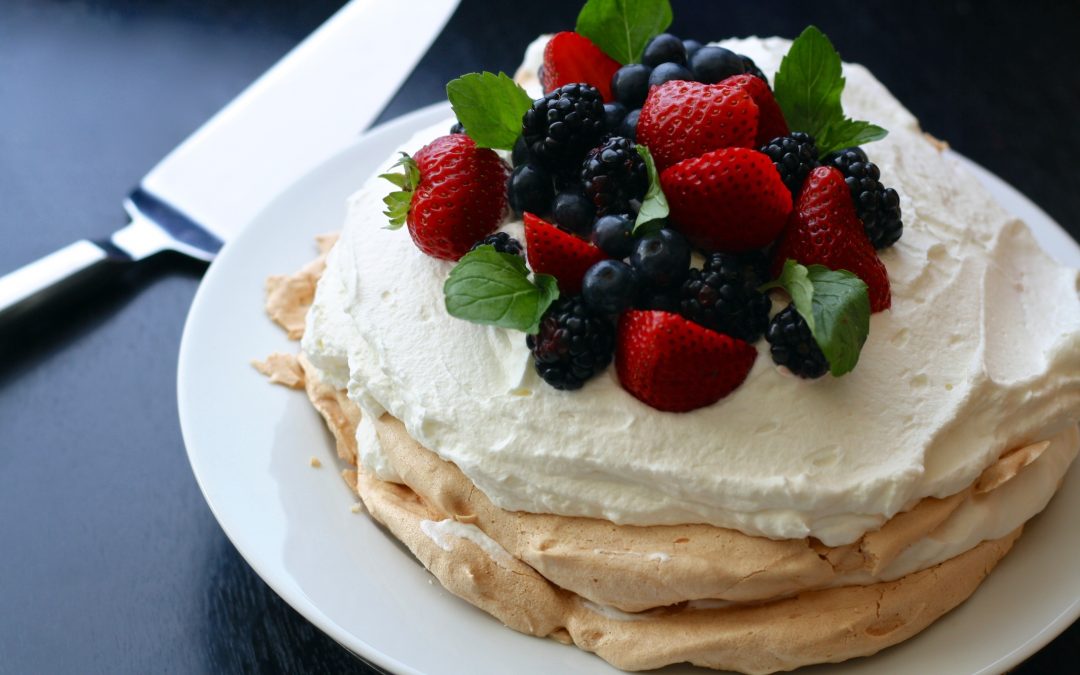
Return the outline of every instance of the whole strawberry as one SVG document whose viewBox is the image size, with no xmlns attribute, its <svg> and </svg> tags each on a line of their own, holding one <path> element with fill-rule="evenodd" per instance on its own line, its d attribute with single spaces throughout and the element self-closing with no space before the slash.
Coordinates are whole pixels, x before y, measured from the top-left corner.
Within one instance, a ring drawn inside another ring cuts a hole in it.
<svg viewBox="0 0 1080 675">
<path fill-rule="evenodd" d="M 661 175 L 661 185 L 669 203 L 672 223 L 697 247 L 708 251 L 741 252 L 766 247 L 780 234 L 792 209 L 791 195 L 769 157 L 755 150 L 743 148 L 725 148 L 706 153 L 698 157 L 684 160 L 664 170 Z"/>
<path fill-rule="evenodd" d="M 622 65 L 610 57 L 586 37 L 570 30 L 555 34 L 548 42 L 544 51 L 542 82 L 544 92 L 550 92 L 564 85 L 574 83 L 588 83 L 599 90 L 605 102 L 612 102 L 611 81 L 614 74 Z"/>
<path fill-rule="evenodd" d="M 765 80 L 750 74 L 742 74 L 727 78 L 719 83 L 740 89 L 749 94 L 759 109 L 758 126 L 754 147 L 761 147 L 774 138 L 788 135 L 790 132 L 782 112 L 773 94 Z"/>
<path fill-rule="evenodd" d="M 423 253 L 436 258 L 455 261 L 470 250 L 474 243 L 497 229 L 507 214 L 507 198 L 506 185 L 509 173 L 508 167 L 492 149 L 478 148 L 472 139 L 463 134 L 453 134 L 435 139 L 411 157 L 405 154 L 397 165 L 403 166 L 403 173 L 382 175 L 401 189 L 385 197 L 391 230 L 407 223 L 412 240 Z"/>
<path fill-rule="evenodd" d="M 618 378 L 624 389 L 651 407 L 668 412 L 685 412 L 712 404 L 731 393 L 745 380 L 757 355 L 757 350 L 747 342 L 705 328 L 673 313 L 651 310 L 636 310 L 623 313 L 618 328 L 615 359 Z"/>
<path fill-rule="evenodd" d="M 589 268 L 608 257 L 603 251 L 594 245 L 562 230 L 530 213 L 525 213 L 524 218 L 527 261 L 533 272 L 552 275 L 556 278 L 561 295 L 568 296 L 580 293 L 584 276 Z"/>
<path fill-rule="evenodd" d="M 757 105 L 745 88 L 721 84 L 706 84 L 678 80 L 667 82 L 651 88 L 641 111 L 637 128 L 637 141 L 648 147 L 660 171 L 682 160 L 695 157 L 716 149 L 728 147 L 756 147 L 759 113 Z"/>
<path fill-rule="evenodd" d="M 848 270 L 867 283 L 872 313 L 889 308 L 891 304 L 891 292 L 886 268 L 878 257 L 859 220 L 842 173 L 834 167 L 821 166 L 812 170 L 803 185 L 796 200 L 792 214 L 773 257 L 773 271 L 778 272 L 788 258 L 793 259 L 804 265 L 820 264 L 834 270 Z"/>
</svg>

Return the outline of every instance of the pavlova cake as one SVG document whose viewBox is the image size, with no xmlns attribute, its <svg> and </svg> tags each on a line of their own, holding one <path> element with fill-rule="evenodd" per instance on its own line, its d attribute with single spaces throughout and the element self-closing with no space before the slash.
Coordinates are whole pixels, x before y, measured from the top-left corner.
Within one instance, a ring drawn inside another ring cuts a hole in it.
<svg viewBox="0 0 1080 675">
<path fill-rule="evenodd" d="M 795 41 L 751 38 L 706 45 L 662 33 L 672 19 L 668 2 L 588 1 L 572 31 L 536 40 L 517 75 L 469 74 L 447 85 L 456 119 L 417 135 L 351 198 L 345 229 L 327 256 L 295 275 L 270 280 L 270 314 L 303 338 L 300 357 L 277 355 L 258 366 L 286 385 L 304 386 L 337 438 L 347 477 L 371 515 L 408 546 L 445 587 L 516 630 L 578 645 L 629 671 L 680 663 L 759 673 L 868 655 L 912 636 L 968 597 L 1053 495 L 1080 444 L 1080 308 L 1077 273 L 1053 262 L 1035 242 L 863 67 L 842 64 L 826 37 L 810 27 Z"/>
</svg>

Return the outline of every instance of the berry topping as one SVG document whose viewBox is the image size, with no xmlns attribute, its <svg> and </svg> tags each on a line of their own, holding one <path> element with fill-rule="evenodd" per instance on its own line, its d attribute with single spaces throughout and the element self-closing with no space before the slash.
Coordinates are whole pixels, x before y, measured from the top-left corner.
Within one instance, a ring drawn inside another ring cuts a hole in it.
<svg viewBox="0 0 1080 675">
<path fill-rule="evenodd" d="M 626 259 L 632 254 L 635 243 L 635 239 L 632 233 L 634 224 L 633 218 L 625 214 L 611 214 L 599 218 L 593 226 L 592 235 L 593 243 L 611 257 L 617 259 Z"/>
<path fill-rule="evenodd" d="M 769 156 L 784 183 L 793 195 L 797 195 L 800 187 L 812 168 L 818 166 L 818 151 L 813 138 L 808 134 L 801 132 L 794 132 L 789 135 L 774 138 L 767 144 L 761 148 L 761 152 Z"/>
<path fill-rule="evenodd" d="M 652 70 L 649 66 L 641 64 L 629 64 L 620 68 L 612 77 L 611 87 L 614 98 L 623 104 L 629 109 L 639 108 L 644 103 L 649 87 L 649 80 Z"/>
<path fill-rule="evenodd" d="M 770 345 L 770 352 L 773 360 L 777 365 L 784 366 L 792 373 L 802 378 L 813 379 L 823 376 L 829 369 L 829 363 L 814 338 L 807 323 L 796 310 L 794 304 L 790 304 L 780 312 L 769 323 L 766 338 Z"/>
<path fill-rule="evenodd" d="M 517 140 L 514 145 L 512 150 L 511 159 L 512 166 L 515 168 L 529 161 L 529 151 L 524 139 L 524 136 L 519 135 Z"/>
<path fill-rule="evenodd" d="M 804 265 L 819 264 L 833 270 L 847 270 L 862 279 L 868 286 L 871 309 L 875 313 L 891 306 L 891 295 L 887 272 L 866 235 L 858 218 L 847 186 L 839 169 L 831 166 L 822 166 L 811 170 L 795 202 L 793 211 L 773 258 L 773 271 L 777 273 L 789 257 Z"/>
<path fill-rule="evenodd" d="M 642 109 L 637 131 L 637 141 L 649 147 L 660 171 L 682 160 L 699 156 L 712 150 L 727 147 L 756 147 L 758 108 L 747 90 L 722 84 L 710 85 L 692 82 L 675 81 L 652 88 Z"/>
<path fill-rule="evenodd" d="M 757 355 L 756 349 L 744 341 L 709 330 L 675 314 L 661 311 L 638 311 L 624 313 L 619 322 L 615 360 L 620 383 L 631 394 L 651 407 L 664 411 L 683 412 L 713 404 L 733 391 L 745 380 Z"/>
<path fill-rule="evenodd" d="M 683 235 L 671 229 L 665 228 L 653 234 L 643 237 L 638 241 L 630 258 L 630 263 L 637 273 L 642 283 L 654 287 L 673 287 L 681 284 L 688 274 L 690 259 L 690 246 Z"/>
<path fill-rule="evenodd" d="M 661 184 L 670 206 L 670 217 L 677 227 L 694 245 L 707 251 L 738 252 L 762 248 L 772 242 L 781 231 L 792 208 L 792 198 L 768 156 L 757 151 L 743 148 L 724 148 L 675 164 L 661 173 Z"/>
<path fill-rule="evenodd" d="M 562 390 L 579 389 L 587 380 L 605 369 L 611 361 L 614 344 L 614 328 L 607 318 L 592 311 L 581 297 L 561 297 L 547 311 L 541 320 L 538 333 L 527 336 L 526 341 L 528 347 L 533 354 L 536 371 L 552 387 Z"/>
<path fill-rule="evenodd" d="M 438 138 L 422 148 L 411 158 L 405 156 L 399 163 L 405 169 L 404 174 L 383 174 L 400 189 L 388 195 L 385 201 L 391 227 L 399 227 L 406 222 L 413 241 L 422 252 L 437 259 L 456 260 L 466 253 L 477 240 L 494 231 L 501 223 L 507 211 L 506 185 L 508 168 L 493 150 L 478 147 L 467 135 L 455 134 Z"/>
<path fill-rule="evenodd" d="M 759 111 L 757 132 L 754 147 L 760 147 L 772 139 L 789 134 L 789 129 L 782 112 L 769 87 L 763 80 L 748 74 L 743 74 L 724 79 L 723 84 L 740 88 L 747 92 L 758 107 Z"/>
<path fill-rule="evenodd" d="M 604 104 L 605 118 L 605 129 L 611 132 L 619 127 L 628 112 L 626 106 L 618 102 L 613 102 Z"/>
<path fill-rule="evenodd" d="M 623 120 L 616 132 L 619 135 L 632 141 L 636 141 L 637 129 L 641 111 L 640 109 L 634 109 L 629 112 Z"/>
<path fill-rule="evenodd" d="M 554 184 L 551 174 L 546 170 L 533 164 L 524 164 L 513 170 L 508 183 L 508 194 L 510 207 L 516 213 L 531 212 L 546 213 L 554 196 Z"/>
<path fill-rule="evenodd" d="M 657 86 L 670 81 L 688 81 L 693 80 L 693 76 L 690 70 L 681 64 L 671 63 L 663 63 L 653 68 L 649 77 L 648 84 L 650 88 Z"/>
<path fill-rule="evenodd" d="M 857 216 L 862 222 L 868 237 L 876 249 L 881 249 L 891 246 L 902 236 L 903 226 L 898 194 L 891 188 L 884 188 L 880 181 L 880 172 L 877 166 L 869 161 L 864 151 L 858 147 L 851 147 L 830 154 L 824 158 L 823 163 L 834 166 L 841 171 L 854 201 Z"/>
<path fill-rule="evenodd" d="M 464 127 L 460 121 L 456 121 L 450 128 L 449 134 L 464 134 L 465 132 Z"/>
<path fill-rule="evenodd" d="M 606 54 L 586 37 L 571 31 L 556 33 L 545 46 L 541 80 L 545 92 L 551 92 L 570 83 L 585 83 L 597 89 L 605 101 L 612 100 L 611 81 L 615 72 L 620 69 L 620 64 Z"/>
<path fill-rule="evenodd" d="M 640 291 L 635 307 L 642 310 L 655 310 L 668 312 L 678 314 L 680 310 L 680 301 L 678 295 L 679 288 L 646 288 Z"/>
<path fill-rule="evenodd" d="M 667 62 L 683 65 L 686 64 L 687 54 L 683 42 L 675 36 L 669 33 L 662 33 L 649 40 L 642 54 L 641 61 L 644 65 L 655 67 Z"/>
<path fill-rule="evenodd" d="M 553 171 L 564 172 L 579 171 L 585 153 L 598 144 L 605 130 L 604 123 L 605 115 L 603 101 L 599 91 L 591 85 L 574 83 L 563 86 L 536 100 L 523 117 L 523 135 L 531 156 Z"/>
<path fill-rule="evenodd" d="M 768 80 L 765 75 L 752 59 L 744 55 L 740 55 L 740 58 L 743 62 L 745 68 L 744 72 L 760 79 L 768 85 Z"/>
<path fill-rule="evenodd" d="M 594 264 L 607 258 L 603 251 L 593 245 L 559 229 L 531 213 L 525 212 L 524 217 L 527 258 L 530 267 L 536 274 L 548 274 L 557 278 L 559 290 L 565 295 L 573 295 L 579 293 L 585 272 Z"/>
<path fill-rule="evenodd" d="M 615 260 L 604 260 L 590 267 L 584 277 L 582 295 L 588 305 L 597 312 L 605 314 L 618 314 L 631 307 L 637 294 L 637 281 L 635 273 L 630 266 L 623 262 Z"/>
<path fill-rule="evenodd" d="M 648 175 L 644 160 L 637 150 L 633 141 L 616 135 L 590 151 L 586 157 L 581 174 L 585 194 L 596 207 L 596 213 L 601 216 L 610 213 L 629 213 L 637 211 L 648 187 Z"/>
<path fill-rule="evenodd" d="M 512 237 L 507 232 L 496 232 L 476 242 L 471 250 L 474 250 L 484 245 L 489 245 L 494 247 L 495 251 L 517 256 L 524 256 L 524 250 L 520 242 Z"/>
<path fill-rule="evenodd" d="M 595 216 L 595 208 L 591 200 L 586 197 L 577 187 L 559 192 L 552 203 L 552 212 L 555 223 L 561 228 L 570 232 L 583 236 L 588 235 L 592 227 Z"/>
<path fill-rule="evenodd" d="M 717 46 L 705 46 L 698 50 L 690 60 L 690 67 L 696 80 L 706 84 L 717 83 L 731 76 L 743 74 L 746 69 L 741 57 L 730 50 Z"/>
<path fill-rule="evenodd" d="M 771 299 L 757 290 L 765 281 L 767 262 L 764 256 L 756 252 L 742 255 L 715 253 L 709 256 L 701 270 L 691 268 L 688 279 L 682 284 L 680 309 L 683 316 L 710 329 L 753 343 L 764 333 L 768 324 Z"/>
<path fill-rule="evenodd" d="M 701 42 L 692 39 L 683 40 L 683 46 L 686 53 L 687 62 L 689 62 L 693 57 L 703 46 Z"/>
</svg>

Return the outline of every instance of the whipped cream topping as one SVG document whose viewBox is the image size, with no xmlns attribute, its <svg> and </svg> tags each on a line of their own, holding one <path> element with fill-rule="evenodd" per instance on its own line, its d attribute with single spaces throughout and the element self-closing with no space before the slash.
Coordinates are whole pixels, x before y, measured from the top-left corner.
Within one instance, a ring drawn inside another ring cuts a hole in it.
<svg viewBox="0 0 1080 675">
<path fill-rule="evenodd" d="M 421 520 L 419 524 L 421 531 L 438 546 L 446 551 L 452 551 L 456 540 L 468 540 L 480 548 L 498 565 L 508 569 L 512 569 L 514 558 L 510 553 L 475 525 L 459 522 L 452 519 L 446 519 L 439 521 Z"/>
<path fill-rule="evenodd" d="M 880 253 L 892 285 L 893 309 L 874 315 L 858 368 L 843 377 L 806 381 L 782 374 L 772 363 L 764 339 L 757 343 L 759 355 L 745 383 L 719 403 L 686 414 L 662 413 L 639 402 L 621 388 L 612 367 L 575 392 L 558 392 L 536 376 L 523 334 L 449 318 L 443 306 L 442 284 L 452 264 L 422 255 L 405 232 L 385 231 L 382 200 L 389 184 L 374 177 L 352 198 L 344 234 L 331 254 L 309 317 L 302 348 L 331 384 L 345 388 L 371 420 L 387 411 L 403 421 L 411 437 L 458 467 L 496 504 L 504 509 L 597 517 L 628 524 L 708 523 L 774 539 L 813 536 L 832 546 L 849 543 L 925 496 L 945 497 L 963 489 L 1006 450 L 1062 433 L 1080 419 L 1080 307 L 1077 272 L 1058 265 L 1040 250 L 1026 226 L 1005 212 L 969 173 L 925 139 L 915 119 L 862 66 L 845 65 L 844 107 L 847 115 L 884 125 L 890 136 L 869 146 L 870 156 L 900 195 L 906 230 L 898 244 Z M 775 72 L 788 41 L 752 38 L 721 43 L 753 58 L 766 73 Z M 384 480 L 393 480 L 370 426 L 360 425 L 361 464 Z M 450 127 L 450 120 L 415 137 L 401 149 L 412 153 Z M 520 237 L 520 222 L 503 228 Z"/>
</svg>

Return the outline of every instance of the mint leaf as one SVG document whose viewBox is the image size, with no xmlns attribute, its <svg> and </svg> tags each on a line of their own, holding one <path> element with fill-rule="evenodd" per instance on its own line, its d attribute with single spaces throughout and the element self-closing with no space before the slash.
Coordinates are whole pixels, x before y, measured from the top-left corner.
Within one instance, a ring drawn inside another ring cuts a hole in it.
<svg viewBox="0 0 1080 675">
<path fill-rule="evenodd" d="M 636 235 L 644 231 L 641 229 L 649 223 L 665 219 L 669 214 L 669 206 L 660 184 L 659 175 L 653 158 L 646 145 L 636 144 L 637 151 L 644 161 L 646 165 L 648 176 L 648 188 L 639 210 L 631 233 Z"/>
<path fill-rule="evenodd" d="M 379 178 L 384 178 L 400 189 L 389 193 L 383 200 L 388 209 L 384 213 L 389 219 L 386 229 L 397 230 L 405 224 L 410 207 L 413 193 L 419 182 L 420 178 L 419 169 L 415 161 L 406 153 L 402 152 L 401 157 L 391 168 L 402 167 L 402 173 L 390 173 L 380 174 Z"/>
<path fill-rule="evenodd" d="M 575 31 L 589 39 L 609 56 L 623 64 L 640 62 L 642 53 L 648 41 L 668 28 L 672 22 L 673 14 L 669 0 L 588 0 L 578 15 Z"/>
<path fill-rule="evenodd" d="M 791 130 L 806 132 L 814 136 L 820 154 L 880 139 L 886 135 L 887 131 L 868 122 L 851 120 L 844 115 L 841 102 L 841 95 L 845 85 L 840 57 L 827 37 L 814 26 L 808 26 L 792 44 L 774 78 L 774 95 Z"/>
<path fill-rule="evenodd" d="M 464 127 L 467 135 L 474 140 L 479 147 L 511 150 L 522 131 L 522 118 L 532 104 L 532 98 L 504 72 L 497 73 L 483 72 L 466 74 L 448 83 L 446 89 L 448 98 L 458 119 Z"/>
<path fill-rule="evenodd" d="M 483 245 L 463 256 L 451 271 L 444 285 L 445 306 L 450 315 L 470 322 L 535 333 L 538 329 L 541 317 L 558 296 L 556 280 L 551 275 L 537 274 L 532 282 L 523 259 L 519 256 L 497 252 L 491 245 Z"/>
<path fill-rule="evenodd" d="M 870 307 L 866 283 L 847 270 L 831 270 L 821 265 L 804 266 L 789 258 L 777 280 L 763 286 L 762 290 L 779 287 L 785 289 L 791 297 L 796 310 L 807 322 L 812 334 L 830 365 L 830 371 L 833 376 L 840 376 L 854 369 L 869 331 Z"/>
</svg>

